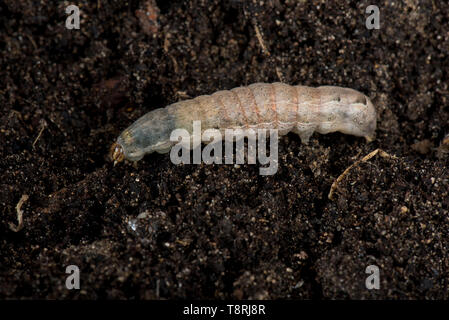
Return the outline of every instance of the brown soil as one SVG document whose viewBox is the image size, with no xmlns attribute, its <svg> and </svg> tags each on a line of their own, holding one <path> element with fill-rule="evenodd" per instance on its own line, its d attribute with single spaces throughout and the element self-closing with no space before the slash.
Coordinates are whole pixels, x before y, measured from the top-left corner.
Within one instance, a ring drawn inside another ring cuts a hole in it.
<svg viewBox="0 0 449 320">
<path fill-rule="evenodd" d="M 381 30 L 366 30 L 365 25 L 367 1 L 323 1 L 318 5 L 308 1 L 157 1 L 157 7 L 150 1 L 71 1 L 81 7 L 81 30 L 66 30 L 64 2 L 21 0 L 0 1 L 0 298 L 114 298 L 135 299 L 206 298 L 352 298 L 432 298 L 449 299 L 449 157 L 436 149 L 449 129 L 449 31 L 449 5 L 443 1 L 385 1 L 380 4 Z M 256 82 L 273 82 L 281 80 L 291 84 L 344 86 L 359 90 L 371 96 L 379 112 L 377 140 L 369 145 L 362 139 L 340 134 L 314 135 L 306 147 L 294 133 L 281 138 L 279 146 L 279 170 L 274 176 L 260 177 L 257 165 L 172 165 L 168 155 L 151 154 L 136 165 L 124 164 L 113 167 L 107 151 L 121 131 L 146 112 L 186 98 Z M 381 148 L 398 159 L 375 157 L 353 169 L 340 185 L 332 202 L 326 198 L 332 183 L 350 164 L 377 148 Z M 65 289 L 65 267 L 74 264 L 81 269 L 81 290 Z M 365 289 L 365 267 L 374 264 L 380 268 L 381 290 Z M 24 193 L 30 197 L 23 204 L 23 228 L 16 233 L 10 225 L 17 226 L 16 206 Z M 260 30 L 266 50 L 262 50 L 255 26 Z"/>
</svg>

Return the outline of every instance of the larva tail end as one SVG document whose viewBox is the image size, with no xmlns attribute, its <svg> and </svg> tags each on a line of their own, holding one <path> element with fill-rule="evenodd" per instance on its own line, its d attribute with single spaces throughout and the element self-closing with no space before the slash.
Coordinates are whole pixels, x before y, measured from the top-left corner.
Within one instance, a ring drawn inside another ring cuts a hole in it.
<svg viewBox="0 0 449 320">
<path fill-rule="evenodd" d="M 114 162 L 114 166 L 118 163 L 123 161 L 125 157 L 123 149 L 118 143 L 115 143 L 111 146 L 110 151 L 110 156 L 111 158 Z"/>
</svg>

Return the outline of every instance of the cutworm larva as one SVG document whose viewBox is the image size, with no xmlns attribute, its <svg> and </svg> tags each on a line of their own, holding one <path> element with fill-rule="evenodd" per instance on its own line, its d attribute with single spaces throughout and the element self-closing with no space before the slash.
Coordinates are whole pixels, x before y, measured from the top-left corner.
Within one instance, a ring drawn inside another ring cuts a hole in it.
<svg viewBox="0 0 449 320">
<path fill-rule="evenodd" d="M 257 83 L 247 86 L 221 91 L 172 104 L 166 107 L 153 110 L 144 115 L 123 131 L 111 148 L 111 158 L 116 163 L 124 160 L 139 161 L 145 154 L 153 152 L 167 153 L 175 143 L 170 140 L 171 131 L 181 127 L 192 133 L 192 122 L 198 120 L 202 122 L 202 131 L 213 128 L 223 131 L 227 129 L 278 129 L 280 135 L 293 131 L 299 135 L 303 143 L 307 143 L 314 131 L 323 134 L 338 131 L 347 134 L 364 137 L 370 142 L 374 138 L 376 127 L 376 110 L 368 97 L 361 93 L 352 89 L 333 86 L 323 86 L 315 88 L 304 86 L 293 86 L 282 83 Z"/>
</svg>

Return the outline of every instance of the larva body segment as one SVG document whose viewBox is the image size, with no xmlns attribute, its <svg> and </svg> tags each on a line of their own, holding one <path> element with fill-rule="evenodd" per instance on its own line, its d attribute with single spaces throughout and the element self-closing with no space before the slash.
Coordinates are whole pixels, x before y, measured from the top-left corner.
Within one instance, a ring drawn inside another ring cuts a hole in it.
<svg viewBox="0 0 449 320">
<path fill-rule="evenodd" d="M 213 128 L 218 129 L 223 132 L 227 129 L 257 129 L 261 128 L 270 129 L 278 129 L 281 136 L 292 130 L 299 135 L 303 143 L 307 143 L 314 131 L 324 134 L 337 131 L 347 134 L 364 137 L 370 142 L 374 137 L 376 126 L 376 111 L 369 98 L 356 90 L 333 86 L 324 86 L 315 88 L 303 86 L 293 86 L 281 83 L 257 83 L 244 87 L 240 87 L 229 90 L 218 91 L 210 95 L 204 95 L 188 100 L 172 104 L 164 108 L 157 109 L 147 113 L 122 132 L 111 149 L 111 157 L 116 163 L 125 159 L 138 162 L 146 153 L 156 152 L 165 153 L 169 151 L 174 142 L 170 141 L 171 132 L 178 128 L 186 129 L 191 135 L 193 131 L 193 121 L 200 120 L 202 131 Z"/>
</svg>

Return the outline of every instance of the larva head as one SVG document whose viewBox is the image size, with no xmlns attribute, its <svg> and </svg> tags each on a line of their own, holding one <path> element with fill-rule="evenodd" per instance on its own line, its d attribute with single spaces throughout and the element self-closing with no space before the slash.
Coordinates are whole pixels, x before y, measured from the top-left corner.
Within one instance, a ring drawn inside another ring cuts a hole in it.
<svg viewBox="0 0 449 320">
<path fill-rule="evenodd" d="M 119 162 L 123 161 L 125 157 L 123 150 L 123 149 L 120 144 L 116 143 L 115 143 L 111 146 L 110 151 L 110 156 L 112 160 L 113 162 L 114 160 L 114 166 Z"/>
<path fill-rule="evenodd" d="M 144 151 L 142 147 L 142 141 L 143 137 L 135 134 L 134 130 L 127 128 L 120 135 L 117 139 L 116 143 L 113 144 L 110 151 L 111 158 L 115 164 L 124 160 L 135 161 L 141 160 L 144 155 Z"/>
</svg>

